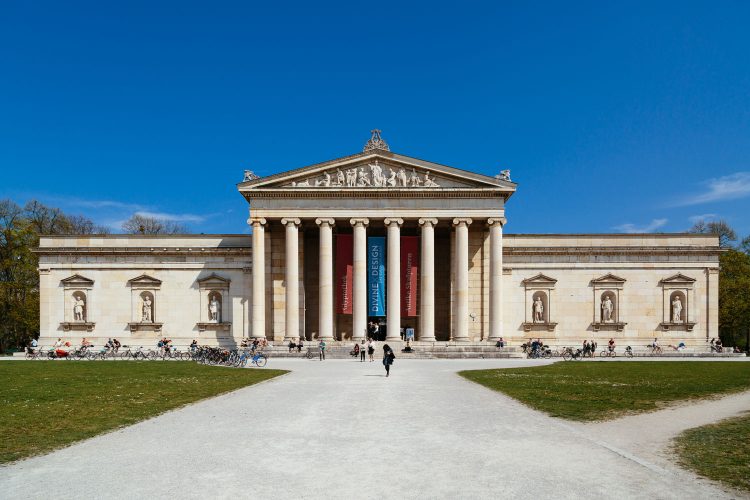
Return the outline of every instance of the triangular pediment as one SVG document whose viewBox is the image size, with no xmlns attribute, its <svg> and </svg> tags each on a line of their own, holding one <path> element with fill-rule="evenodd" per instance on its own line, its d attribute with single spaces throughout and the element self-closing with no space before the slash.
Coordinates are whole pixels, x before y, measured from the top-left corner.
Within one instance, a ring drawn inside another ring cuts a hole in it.
<svg viewBox="0 0 750 500">
<path fill-rule="evenodd" d="M 163 281 L 148 275 L 144 274 L 127 281 L 131 286 L 136 285 L 142 286 L 146 285 L 153 286 L 160 286 Z"/>
<path fill-rule="evenodd" d="M 197 280 L 201 288 L 228 288 L 231 280 L 220 276 L 214 273 L 210 275 Z"/>
<path fill-rule="evenodd" d="M 65 287 L 90 287 L 94 285 L 94 281 L 79 274 L 75 274 L 71 276 L 60 281 Z"/>
<path fill-rule="evenodd" d="M 526 286 L 533 285 L 553 285 L 558 281 L 555 279 L 540 273 L 530 278 L 525 279 L 521 282 Z"/>
<path fill-rule="evenodd" d="M 611 273 L 609 273 L 601 277 L 591 280 L 591 284 L 621 284 L 626 282 L 626 279 L 622 278 Z"/>
<path fill-rule="evenodd" d="M 507 173 L 493 177 L 426 161 L 382 150 L 374 150 L 265 177 L 254 178 L 241 183 L 237 186 L 241 192 L 268 190 L 301 191 L 340 189 L 351 191 L 367 189 L 398 190 L 487 189 L 512 193 L 516 187 L 515 183 L 511 182 Z"/>
<path fill-rule="evenodd" d="M 673 285 L 682 284 L 692 284 L 697 280 L 686 276 L 680 273 L 672 276 L 661 280 L 660 284 L 664 285 L 665 284 L 675 284 Z"/>
</svg>

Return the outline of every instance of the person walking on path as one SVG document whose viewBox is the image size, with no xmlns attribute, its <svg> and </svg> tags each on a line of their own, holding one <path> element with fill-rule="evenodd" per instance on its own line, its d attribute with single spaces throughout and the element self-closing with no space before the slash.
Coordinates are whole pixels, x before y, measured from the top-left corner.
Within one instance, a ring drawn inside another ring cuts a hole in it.
<svg viewBox="0 0 750 500">
<path fill-rule="evenodd" d="M 367 348 L 364 338 L 361 342 L 359 353 L 360 355 L 360 362 L 365 362 L 366 360 L 366 354 Z"/>
<path fill-rule="evenodd" d="M 325 353 L 326 345 L 325 341 L 321 339 L 318 344 L 320 353 L 320 361 L 325 360 Z"/>
<path fill-rule="evenodd" d="M 383 362 L 386 372 L 386 377 L 389 377 L 390 368 L 394 361 L 395 355 L 392 350 L 388 344 L 384 344 L 383 348 L 384 352 Z"/>
</svg>

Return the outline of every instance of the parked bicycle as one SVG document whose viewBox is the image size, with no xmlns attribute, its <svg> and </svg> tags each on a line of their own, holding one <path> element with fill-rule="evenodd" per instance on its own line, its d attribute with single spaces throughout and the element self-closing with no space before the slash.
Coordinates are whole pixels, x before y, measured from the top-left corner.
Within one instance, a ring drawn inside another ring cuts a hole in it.
<svg viewBox="0 0 750 500">
<path fill-rule="evenodd" d="M 583 360 L 583 351 L 580 349 L 574 349 L 570 347 L 564 347 L 562 356 L 565 361 L 578 360 Z"/>
<path fill-rule="evenodd" d="M 600 352 L 600 357 L 616 357 L 617 355 L 614 349 L 612 349 L 606 348 Z"/>
</svg>

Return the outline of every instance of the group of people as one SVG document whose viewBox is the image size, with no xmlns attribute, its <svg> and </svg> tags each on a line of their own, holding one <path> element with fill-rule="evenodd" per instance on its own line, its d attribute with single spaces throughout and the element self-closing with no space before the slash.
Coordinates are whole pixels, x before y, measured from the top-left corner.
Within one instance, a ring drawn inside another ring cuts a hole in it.
<svg viewBox="0 0 750 500">
<path fill-rule="evenodd" d="M 370 338 L 366 339 L 368 340 L 362 339 L 360 343 L 355 343 L 352 351 L 351 352 L 352 355 L 360 358 L 360 362 L 365 362 L 368 356 L 370 362 L 374 361 L 375 341 Z"/>
</svg>

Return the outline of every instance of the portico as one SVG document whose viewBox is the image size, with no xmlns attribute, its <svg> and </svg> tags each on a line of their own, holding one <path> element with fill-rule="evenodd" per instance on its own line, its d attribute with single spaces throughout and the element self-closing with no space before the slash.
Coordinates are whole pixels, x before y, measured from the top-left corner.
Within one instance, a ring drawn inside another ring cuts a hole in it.
<svg viewBox="0 0 750 500">
<path fill-rule="evenodd" d="M 263 178 L 250 178 L 238 186 L 249 205 L 254 244 L 285 249 L 282 290 L 272 290 L 273 308 L 284 307 L 284 324 L 266 324 L 253 320 L 252 337 L 277 337 L 282 329 L 284 338 L 360 339 L 366 336 L 368 320 L 386 324 L 386 340 L 400 340 L 403 328 L 413 328 L 419 341 L 452 340 L 488 340 L 502 335 L 502 312 L 489 313 L 489 303 L 502 303 L 502 226 L 505 220 L 505 203 L 517 187 L 507 176 L 490 177 L 393 153 L 375 130 L 360 154 Z M 266 310 L 267 293 L 261 293 L 263 279 L 256 270 L 267 270 L 266 252 L 254 250 L 252 257 L 253 279 L 252 311 Z M 376 283 L 368 269 L 368 247 L 386 255 L 378 264 L 384 273 Z M 375 310 L 368 307 L 368 300 L 378 300 L 377 294 L 386 298 Z M 317 254 L 317 260 L 305 257 L 300 269 L 297 258 L 300 253 Z M 304 233 L 304 249 L 299 245 L 299 232 Z M 305 311 L 302 322 L 298 321 L 301 304 Z M 271 273 L 282 271 L 271 264 Z M 282 317 L 272 312 L 270 318 Z"/>
</svg>

